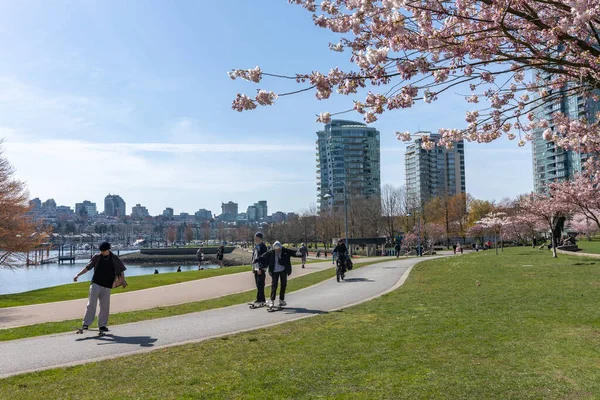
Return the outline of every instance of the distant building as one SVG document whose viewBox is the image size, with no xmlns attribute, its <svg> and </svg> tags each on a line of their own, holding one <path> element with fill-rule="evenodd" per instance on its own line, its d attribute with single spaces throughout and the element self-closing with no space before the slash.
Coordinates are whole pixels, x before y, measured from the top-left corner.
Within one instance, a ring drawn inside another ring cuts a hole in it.
<svg viewBox="0 0 600 400">
<path fill-rule="evenodd" d="M 164 218 L 165 217 L 171 219 L 174 217 L 174 212 L 173 208 L 167 207 L 163 212 L 162 214 Z"/>
<path fill-rule="evenodd" d="M 278 223 L 279 223 L 283 222 L 287 220 L 287 214 L 281 211 L 276 211 L 278 212 L 273 213 L 271 217 L 272 221 Z"/>
<path fill-rule="evenodd" d="M 231 201 L 227 202 L 229 203 L 222 203 L 222 210 L 221 217 L 220 217 L 222 221 L 235 221 L 238 215 L 238 203 L 235 203 Z"/>
<path fill-rule="evenodd" d="M 146 207 L 139 205 L 141 204 L 136 204 L 136 206 L 132 207 L 131 217 L 134 219 L 143 219 L 149 216 L 149 213 Z"/>
<path fill-rule="evenodd" d="M 267 201 L 259 201 L 248 207 L 247 212 L 246 211 L 248 221 L 258 221 L 266 219 L 268 215 Z"/>
<path fill-rule="evenodd" d="M 422 138 L 417 138 L 407 147 L 405 155 L 406 189 L 407 202 L 409 207 L 421 207 L 433 198 L 445 195 L 454 196 L 461 193 L 466 193 L 464 144 L 462 140 L 456 143 L 452 149 L 436 145 L 431 151 L 421 148 Z M 438 142 L 442 135 L 426 132 L 417 132 L 421 134 L 428 134 L 431 141 Z"/>
<path fill-rule="evenodd" d="M 49 199 L 42 203 L 42 209 L 45 211 L 53 212 L 56 211 L 57 206 L 55 200 L 53 199 Z"/>
<path fill-rule="evenodd" d="M 566 150 L 558 146 L 553 142 L 544 139 L 543 133 L 546 128 L 535 128 L 533 132 L 532 150 L 534 189 L 535 193 L 544 193 L 550 183 L 563 181 L 571 179 L 576 173 L 581 172 L 589 155 L 580 153 L 570 150 Z M 596 116 L 600 109 L 600 102 L 584 97 L 578 93 L 569 95 L 561 93 L 556 101 L 546 103 L 535 109 L 534 114 L 536 120 L 545 119 L 552 122 L 552 114 L 559 111 L 573 119 L 580 119 L 584 118 L 591 123 L 596 122 Z M 556 89 L 548 87 L 549 94 L 554 96 Z M 542 79 L 550 81 L 551 77 L 545 74 Z M 552 123 L 549 128 L 554 132 L 555 128 Z M 567 88 L 557 90 L 561 92 Z"/>
<path fill-rule="evenodd" d="M 56 215 L 59 220 L 65 221 L 73 218 L 75 215 L 74 211 L 69 207 L 67 206 L 60 206 L 56 207 Z"/>
<path fill-rule="evenodd" d="M 121 217 L 126 216 L 126 204 L 124 200 L 118 195 L 112 195 L 110 194 L 105 197 L 104 204 L 104 213 L 106 216 Z"/>
<path fill-rule="evenodd" d="M 29 201 L 29 204 L 33 211 L 34 210 L 38 210 L 42 208 L 42 203 L 40 199 L 38 198 L 36 198 Z"/>
<path fill-rule="evenodd" d="M 196 219 L 203 220 L 208 220 L 212 219 L 212 212 L 209 210 L 203 209 L 199 209 L 195 214 Z"/>
<path fill-rule="evenodd" d="M 75 214 L 78 216 L 82 216 L 86 215 L 89 216 L 93 216 L 97 215 L 97 210 L 96 203 L 93 203 L 87 200 L 85 200 L 81 203 L 76 203 L 75 208 Z"/>
<path fill-rule="evenodd" d="M 375 196 L 379 197 L 381 192 L 380 169 L 380 134 L 378 130 L 363 123 L 351 121 L 334 119 L 330 123 L 326 124 L 323 130 L 317 132 L 317 187 L 318 197 L 317 201 L 321 210 L 333 208 L 337 210 L 343 209 L 344 195 L 343 185 L 337 182 L 342 181 L 346 186 L 348 198 L 357 197 L 369 198 Z M 335 197 L 327 199 L 323 197 L 331 191 Z"/>
</svg>

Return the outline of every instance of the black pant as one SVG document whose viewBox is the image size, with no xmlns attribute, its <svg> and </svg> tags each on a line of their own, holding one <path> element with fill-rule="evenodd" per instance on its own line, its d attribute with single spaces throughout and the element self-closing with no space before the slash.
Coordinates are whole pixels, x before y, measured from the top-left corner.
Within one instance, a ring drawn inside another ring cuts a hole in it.
<svg viewBox="0 0 600 400">
<path fill-rule="evenodd" d="M 271 301 L 275 301 L 278 285 L 278 281 L 281 280 L 281 286 L 280 290 L 279 299 L 283 301 L 285 297 L 285 292 L 287 284 L 287 274 L 285 270 L 280 272 L 273 272 L 272 275 L 271 293 L 270 297 Z"/>
<path fill-rule="evenodd" d="M 257 290 L 257 294 L 256 301 L 259 302 L 266 302 L 264 289 L 265 287 L 265 276 L 266 272 L 262 270 L 261 274 L 255 273 L 257 272 L 254 273 Z"/>
</svg>

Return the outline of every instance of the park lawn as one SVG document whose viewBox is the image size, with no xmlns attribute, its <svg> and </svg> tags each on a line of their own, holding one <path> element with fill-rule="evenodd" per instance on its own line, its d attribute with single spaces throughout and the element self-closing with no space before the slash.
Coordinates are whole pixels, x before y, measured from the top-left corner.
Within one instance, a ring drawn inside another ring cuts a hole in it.
<svg viewBox="0 0 600 400">
<path fill-rule="evenodd" d="M 597 398 L 600 391 L 600 325 L 598 315 L 600 307 L 600 260 L 563 256 L 553 260 L 548 253 L 526 248 L 510 248 L 498 255 L 488 251 L 424 262 L 414 267 L 406 283 L 399 289 L 374 300 L 337 312 L 312 317 L 268 328 L 101 362 L 28 374 L 5 379 L 0 386 L 0 398 L 23 399 L 52 398 L 96 398 L 99 392 L 106 398 L 136 399 L 155 398 L 166 399 L 197 398 L 294 399 L 330 398 L 349 399 L 392 399 L 433 398 L 456 399 L 565 399 Z"/>
<path fill-rule="evenodd" d="M 256 297 L 256 289 L 244 292 L 233 294 L 216 298 L 170 306 L 155 307 L 151 309 L 112 314 L 109 321 L 110 326 L 178 315 L 225 307 L 254 301 Z M 5 341 L 72 331 L 81 324 L 81 318 L 71 320 L 43 323 L 14 328 L 0 329 L 0 341 Z M 315 272 L 295 278 L 293 276 L 289 281 L 287 292 L 291 292 L 313 285 L 335 276 L 335 270 L 333 267 L 325 270 Z M 378 261 L 353 264 L 355 269 L 381 262 L 391 261 L 387 258 Z M 268 299 L 270 293 L 270 286 L 265 288 L 265 293 Z M 92 326 L 97 327 L 97 318 Z"/>
<path fill-rule="evenodd" d="M 577 241 L 577 243 L 578 247 L 582 249 L 581 251 L 587 253 L 600 254 L 600 238 L 596 237 L 593 241 L 589 241 L 585 239 Z"/>
<path fill-rule="evenodd" d="M 67 284 L 25 292 L 5 295 L 0 295 L 0 308 L 11 307 L 87 298 L 89 294 L 90 281 Z M 191 271 L 166 273 L 127 277 L 127 271 L 125 274 L 129 286 L 124 289 L 118 289 L 120 293 L 140 290 L 173 284 L 195 280 L 243 272 L 249 271 L 250 265 L 239 266 Z M 320 261 L 307 260 L 307 264 Z M 299 264 L 298 260 L 292 264 Z M 93 274 L 91 270 L 88 274 Z"/>
</svg>

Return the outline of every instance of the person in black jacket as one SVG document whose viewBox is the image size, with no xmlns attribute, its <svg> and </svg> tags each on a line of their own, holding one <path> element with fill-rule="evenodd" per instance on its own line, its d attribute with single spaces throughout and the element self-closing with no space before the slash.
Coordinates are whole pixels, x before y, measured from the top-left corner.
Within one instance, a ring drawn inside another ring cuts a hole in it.
<svg viewBox="0 0 600 400">
<path fill-rule="evenodd" d="M 288 305 L 285 301 L 285 292 L 287 284 L 287 277 L 292 274 L 291 257 L 301 257 L 301 255 L 295 250 L 283 248 L 282 244 L 277 240 L 273 245 L 273 249 L 268 251 L 258 258 L 268 269 L 268 271 L 272 278 L 270 301 L 268 303 L 269 308 L 274 306 L 279 281 L 281 281 L 281 286 L 279 296 L 279 306 L 282 307 Z"/>
<path fill-rule="evenodd" d="M 224 250 L 224 246 L 222 244 L 218 249 L 216 255 L 217 262 L 219 266 L 219 267 L 223 267 Z"/>
<path fill-rule="evenodd" d="M 257 296 L 253 306 L 257 307 L 264 306 L 266 302 L 265 294 L 264 290 L 265 286 L 265 279 L 267 267 L 265 263 L 260 261 L 259 257 L 267 252 L 267 248 L 263 241 L 263 235 L 260 231 L 255 234 L 255 245 L 252 257 L 252 269 L 255 279 L 257 290 Z"/>
<path fill-rule="evenodd" d="M 346 272 L 347 260 L 347 255 L 348 251 L 346 246 L 343 240 L 339 239 L 337 245 L 334 250 L 337 254 L 338 261 L 342 264 L 344 273 Z"/>
</svg>

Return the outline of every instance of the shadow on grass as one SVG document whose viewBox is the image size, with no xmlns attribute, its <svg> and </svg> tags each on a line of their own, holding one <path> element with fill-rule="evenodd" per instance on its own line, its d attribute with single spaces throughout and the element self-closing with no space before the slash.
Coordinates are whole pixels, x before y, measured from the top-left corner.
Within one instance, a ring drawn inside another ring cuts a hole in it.
<svg viewBox="0 0 600 400">
<path fill-rule="evenodd" d="M 101 342 L 97 345 L 118 344 L 127 344 L 138 345 L 141 347 L 153 347 L 155 343 L 158 339 L 147 336 L 132 336 L 128 337 L 111 334 L 107 334 L 103 336 L 91 336 L 78 339 L 75 341 L 97 340 Z"/>
</svg>

